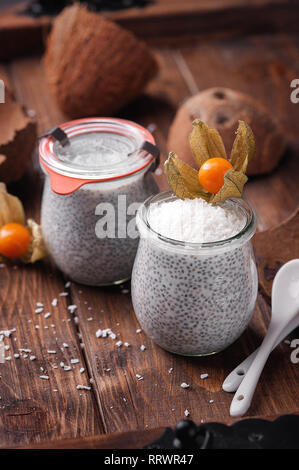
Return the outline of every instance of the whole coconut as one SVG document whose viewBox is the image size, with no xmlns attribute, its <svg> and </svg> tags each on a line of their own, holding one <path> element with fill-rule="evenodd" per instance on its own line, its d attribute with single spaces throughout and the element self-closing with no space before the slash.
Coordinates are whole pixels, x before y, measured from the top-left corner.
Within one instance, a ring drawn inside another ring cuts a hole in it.
<svg viewBox="0 0 299 470">
<path fill-rule="evenodd" d="M 256 141 L 256 148 L 255 155 L 248 167 L 247 174 L 252 175 L 270 173 L 277 165 L 285 149 L 285 141 L 277 125 L 265 108 L 256 100 L 245 94 L 231 89 L 218 87 L 207 89 L 188 99 L 178 110 L 169 131 L 168 140 L 168 149 L 175 152 L 184 160 L 194 166 L 194 160 L 189 146 L 188 137 L 192 130 L 192 121 L 197 118 L 205 122 L 209 127 L 216 128 L 220 133 L 229 157 L 239 120 L 245 121 L 252 128 Z"/>
<path fill-rule="evenodd" d="M 89 11 L 84 7 L 76 4 L 65 9 L 56 19 L 48 39 L 44 60 L 47 79 L 58 104 L 62 111 L 74 118 L 85 116 L 100 115 L 111 115 L 140 94 L 149 80 L 156 74 L 158 67 L 156 60 L 144 42 L 137 39 L 133 34 L 101 16 L 100 14 Z"/>
</svg>

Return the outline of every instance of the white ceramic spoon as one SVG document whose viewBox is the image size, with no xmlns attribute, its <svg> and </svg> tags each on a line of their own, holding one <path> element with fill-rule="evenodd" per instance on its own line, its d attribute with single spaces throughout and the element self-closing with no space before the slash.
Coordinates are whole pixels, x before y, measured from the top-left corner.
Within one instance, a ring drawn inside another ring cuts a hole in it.
<svg viewBox="0 0 299 470">
<path fill-rule="evenodd" d="M 243 416 L 249 408 L 259 379 L 269 355 L 285 329 L 295 318 L 298 314 L 299 310 L 299 259 L 295 259 L 282 266 L 274 278 L 272 289 L 272 316 L 268 331 L 261 346 L 258 351 L 248 371 L 240 385 L 232 401 L 230 409 L 230 416 Z"/>
<path fill-rule="evenodd" d="M 222 385 L 223 390 L 227 392 L 235 392 L 243 380 L 244 377 L 248 371 L 258 352 L 260 348 L 258 348 L 241 363 L 227 376 Z M 283 331 L 273 349 L 274 349 L 294 330 L 299 326 L 299 315 L 297 315 L 288 325 Z"/>
</svg>

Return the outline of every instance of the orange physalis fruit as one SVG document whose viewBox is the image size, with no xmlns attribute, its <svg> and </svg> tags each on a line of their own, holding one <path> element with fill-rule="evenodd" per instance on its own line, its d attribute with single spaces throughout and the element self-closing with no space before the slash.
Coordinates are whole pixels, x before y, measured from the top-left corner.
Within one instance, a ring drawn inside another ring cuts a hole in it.
<svg viewBox="0 0 299 470">
<path fill-rule="evenodd" d="M 217 158 L 211 158 L 205 161 L 200 168 L 198 174 L 198 178 L 201 185 L 205 190 L 215 195 L 222 187 L 224 183 L 224 175 L 228 170 L 233 168 L 232 164 L 224 158 L 219 157 Z"/>
<path fill-rule="evenodd" d="M 26 253 L 30 246 L 31 236 L 30 232 L 27 228 L 20 224 L 16 223 L 8 223 L 0 228 L 0 254 L 8 258 L 17 258 L 21 257 Z"/>
</svg>

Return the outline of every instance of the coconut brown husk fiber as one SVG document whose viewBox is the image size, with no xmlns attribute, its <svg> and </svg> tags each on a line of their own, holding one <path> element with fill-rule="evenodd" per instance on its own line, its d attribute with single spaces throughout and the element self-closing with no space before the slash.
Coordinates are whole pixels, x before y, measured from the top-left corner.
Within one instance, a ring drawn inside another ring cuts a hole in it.
<svg viewBox="0 0 299 470">
<path fill-rule="evenodd" d="M 20 179 L 30 161 L 36 143 L 37 133 L 37 128 L 35 120 L 29 117 L 25 107 L 15 100 L 15 96 L 7 75 L 4 69 L 0 67 L 0 75 L 5 85 L 5 103 L 0 103 L 0 181 L 7 183 Z"/>
<path fill-rule="evenodd" d="M 207 89 L 188 99 L 178 110 L 170 129 L 168 139 L 168 150 L 173 151 L 181 158 L 191 164 L 193 160 L 188 141 L 188 137 L 192 130 L 192 122 L 197 118 L 203 121 L 209 126 L 218 130 L 223 140 L 228 156 L 231 150 L 239 120 L 245 121 L 252 128 L 256 142 L 256 149 L 254 157 L 248 166 L 247 175 L 263 174 L 271 172 L 277 165 L 284 152 L 286 143 L 278 126 L 266 109 L 256 100 L 245 94 L 231 89 L 218 87 Z"/>
<path fill-rule="evenodd" d="M 55 20 L 52 31 L 48 39 L 44 61 L 47 78 L 54 96 L 61 110 L 71 117 L 76 118 L 86 116 L 110 116 L 139 95 L 143 90 L 150 79 L 157 73 L 158 67 L 155 58 L 145 43 L 137 39 L 133 34 L 97 13 L 88 11 L 84 6 L 76 4 L 65 9 Z"/>
<path fill-rule="evenodd" d="M 269 300 L 271 297 L 271 292 L 273 280 L 278 269 L 285 263 L 295 258 L 299 258 L 299 205 L 297 210 L 292 214 L 285 221 L 273 228 L 265 231 L 256 233 L 253 239 L 253 243 L 256 256 L 260 286 L 263 292 Z"/>
</svg>

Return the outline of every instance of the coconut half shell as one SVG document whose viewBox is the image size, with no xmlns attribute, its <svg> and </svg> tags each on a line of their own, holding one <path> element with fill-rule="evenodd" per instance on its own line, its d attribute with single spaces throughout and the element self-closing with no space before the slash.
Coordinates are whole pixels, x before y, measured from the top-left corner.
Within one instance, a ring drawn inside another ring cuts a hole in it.
<svg viewBox="0 0 299 470">
<path fill-rule="evenodd" d="M 15 96 L 5 69 L 3 66 L 0 66 L 0 78 L 4 81 L 5 89 L 5 102 L 0 104 L 0 181 L 7 183 L 17 180 L 21 178 L 30 160 L 36 143 L 37 133 L 37 128 L 35 120 L 29 117 L 25 107 L 15 100 Z"/>
<path fill-rule="evenodd" d="M 246 174 L 251 175 L 269 173 L 276 167 L 285 150 L 286 142 L 276 123 L 264 107 L 258 101 L 243 93 L 231 89 L 218 87 L 205 90 L 187 100 L 178 110 L 169 131 L 168 140 L 168 149 L 177 153 L 179 157 L 193 165 L 193 160 L 188 141 L 188 137 L 192 130 L 192 121 L 198 118 L 203 121 L 209 126 L 218 130 L 223 139 L 228 156 L 231 150 L 239 120 L 245 121 L 252 128 L 256 141 L 256 150 L 255 155 L 249 165 Z"/>
<path fill-rule="evenodd" d="M 299 205 L 297 210 L 288 218 L 280 224 L 273 228 L 265 231 L 256 233 L 253 239 L 253 243 L 256 256 L 260 286 L 264 294 L 270 299 L 273 280 L 278 269 L 285 263 L 295 258 L 299 258 Z"/>
<path fill-rule="evenodd" d="M 114 113 L 141 93 L 147 83 L 156 73 L 158 69 L 157 62 L 145 43 L 137 39 L 133 34 L 101 16 L 100 14 L 88 11 L 85 7 L 76 4 L 65 9 L 56 19 L 47 43 L 47 48 L 44 59 L 46 73 L 49 84 L 61 110 L 73 118 L 96 115 L 108 116 Z"/>
</svg>

